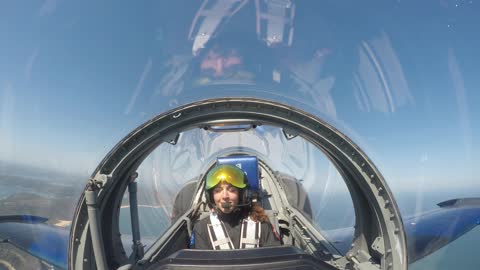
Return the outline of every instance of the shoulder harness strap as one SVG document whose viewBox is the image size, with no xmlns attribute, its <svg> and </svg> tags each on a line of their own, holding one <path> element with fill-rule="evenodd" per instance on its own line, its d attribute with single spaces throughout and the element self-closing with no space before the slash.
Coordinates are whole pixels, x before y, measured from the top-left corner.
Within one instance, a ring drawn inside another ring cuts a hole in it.
<svg viewBox="0 0 480 270">
<path fill-rule="evenodd" d="M 240 248 L 255 248 L 259 247 L 259 241 L 261 233 L 261 223 L 257 221 L 257 222 L 253 221 L 249 216 L 248 219 L 244 219 L 242 222 L 241 233 L 240 244 Z"/>
<path fill-rule="evenodd" d="M 211 223 L 207 225 L 207 229 L 212 246 L 214 250 L 218 250 L 220 249 L 222 250 L 235 249 L 223 223 L 218 218 L 216 214 L 217 213 L 212 212 L 210 215 L 210 219 Z"/>
</svg>

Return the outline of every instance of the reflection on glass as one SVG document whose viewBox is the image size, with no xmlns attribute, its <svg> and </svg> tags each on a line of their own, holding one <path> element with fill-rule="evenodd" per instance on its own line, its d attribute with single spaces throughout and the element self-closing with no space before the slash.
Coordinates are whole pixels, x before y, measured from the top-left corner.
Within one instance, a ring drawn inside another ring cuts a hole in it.
<svg viewBox="0 0 480 270">
<path fill-rule="evenodd" d="M 349 193 L 342 178 L 333 165 L 321 151 L 301 137 L 290 137 L 280 128 L 266 125 L 235 132 L 226 132 L 216 130 L 194 129 L 183 132 L 180 136 L 176 144 L 164 143 L 160 145 L 142 162 L 137 171 L 140 175 L 137 179 L 140 227 L 142 242 L 148 246 L 170 226 L 172 221 L 177 219 L 183 213 L 180 208 L 185 210 L 190 208 L 193 198 L 177 198 L 179 191 L 191 185 L 192 195 L 196 184 L 218 157 L 234 154 L 248 154 L 256 156 L 273 171 L 286 190 L 297 190 L 297 192 L 287 192 L 287 198 L 292 205 L 302 212 L 321 230 L 329 230 L 350 227 L 354 225 L 354 212 Z M 120 230 L 123 235 L 131 235 L 128 194 L 126 190 L 120 213 Z M 131 245 L 127 240 L 123 243 Z M 188 205 L 178 206 L 179 203 Z M 129 246 L 124 248 L 129 251 Z"/>
<path fill-rule="evenodd" d="M 68 224 L 81 191 L 89 175 L 113 146 L 130 131 L 148 119 L 187 102 L 221 96 L 250 96 L 270 99 L 301 108 L 327 121 L 346 134 L 362 148 L 379 168 L 391 188 L 405 217 L 436 207 L 436 203 L 458 197 L 479 197 L 478 176 L 480 172 L 475 157 L 479 149 L 479 76 L 478 1 L 369 1 L 355 3 L 351 1 L 295 1 L 295 11 L 285 9 L 284 15 L 276 18 L 284 28 L 276 38 L 267 27 L 260 29 L 257 25 L 268 25 L 268 9 L 250 0 L 226 14 L 215 8 L 210 19 L 202 1 L 105 2 L 100 3 L 46 0 L 26 5 L 19 1 L 1 4 L 0 31 L 5 34 L 0 55 L 0 215 L 31 214 L 48 217 L 52 223 Z M 251 148 L 245 141 L 257 143 L 252 148 L 277 169 L 302 181 L 302 185 L 321 203 L 312 216 L 323 227 L 338 227 L 322 215 L 334 207 L 330 181 L 322 185 L 312 180 L 314 163 L 323 163 L 321 155 L 296 140 L 285 150 L 281 133 L 266 129 L 266 140 L 253 138 L 258 135 L 222 135 L 194 130 L 184 133 L 177 146 L 162 145 L 145 160 L 140 169 L 139 183 L 145 205 L 158 207 L 158 234 L 168 225 L 175 193 L 189 180 L 196 179 L 225 147 Z M 450 250 L 431 260 L 430 268 L 450 269 L 455 267 L 441 261 L 458 261 Z M 341 182 L 333 166 L 325 165 L 318 169 L 319 179 Z M 469 259 L 460 259 L 465 267 L 478 265 L 478 258 L 471 255 Z M 218 91 L 202 91 L 201 86 L 221 84 L 225 86 Z M 463 253 L 479 248 L 452 244 Z M 235 84 L 254 85 L 249 91 L 235 89 Z M 66 171 L 80 176 L 63 175 Z M 339 225 L 349 223 L 346 217 Z"/>
</svg>

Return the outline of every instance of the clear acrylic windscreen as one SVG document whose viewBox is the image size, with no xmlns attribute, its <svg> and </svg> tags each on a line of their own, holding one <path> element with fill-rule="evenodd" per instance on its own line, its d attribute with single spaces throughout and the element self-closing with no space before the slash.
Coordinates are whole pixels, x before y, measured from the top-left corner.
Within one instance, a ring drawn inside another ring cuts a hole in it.
<svg viewBox="0 0 480 270">
<path fill-rule="evenodd" d="M 302 109 L 324 120 L 346 135 L 361 148 L 379 169 L 393 193 L 404 218 L 436 208 L 439 202 L 460 197 L 479 197 L 478 176 L 480 172 L 475 153 L 480 151 L 480 99 L 478 70 L 480 41 L 477 34 L 479 1 L 294 1 L 295 11 L 279 12 L 283 28 L 260 19 L 272 9 L 254 5 L 262 1 L 245 1 L 245 5 L 226 7 L 228 1 L 81 1 L 77 2 L 46 0 L 25 5 L 23 1 L 11 1 L 0 4 L 0 31 L 4 34 L 0 54 L 0 215 L 30 214 L 48 217 L 50 224 L 68 229 L 79 197 L 90 175 L 114 146 L 133 130 L 155 116 L 190 102 L 217 97 L 251 97 L 269 99 Z M 178 146 L 162 145 L 142 163 L 140 184 L 152 183 L 165 184 L 150 189 L 144 197 L 155 205 L 163 205 L 158 219 L 161 229 L 168 224 L 172 197 L 182 184 L 194 178 L 206 168 L 200 165 L 223 147 L 224 142 L 207 145 L 216 141 L 199 131 L 193 130 L 185 133 Z M 243 143 L 255 139 L 262 154 L 271 162 L 302 180 L 302 185 L 320 194 L 314 199 L 323 200 L 322 193 L 330 188 L 328 179 L 339 179 L 332 165 L 315 167 L 304 163 L 326 159 L 314 149 L 295 147 L 277 157 L 273 147 L 267 151 L 260 147 L 264 141 L 247 131 Z M 431 255 L 413 268 L 462 268 L 452 262 L 462 261 L 465 266 L 478 264 L 478 256 L 468 252 L 477 251 L 480 237 L 478 229 Z M 204 10 L 213 7 L 219 21 L 203 18 L 210 13 Z M 326 202 L 320 200 L 314 211 L 331 210 Z M 196 145 L 190 149 L 180 145 L 189 141 Z M 320 227 L 327 218 L 317 218 Z M 231 138 L 227 145 L 238 147 Z M 163 196 L 152 194 L 155 189 Z M 212 38 L 202 43 L 209 34 Z M 194 141 L 195 135 L 203 140 Z"/>
<path fill-rule="evenodd" d="M 201 177 L 207 173 L 210 166 L 215 163 L 217 158 L 235 154 L 247 154 L 257 156 L 260 162 L 267 164 L 273 172 L 277 172 L 290 177 L 294 181 L 299 182 L 301 187 L 308 197 L 309 203 L 308 207 L 298 199 L 286 194 L 290 204 L 302 212 L 307 218 L 311 218 L 319 231 L 348 228 L 353 226 L 355 221 L 353 206 L 349 192 L 342 178 L 337 170 L 321 150 L 300 136 L 288 139 L 281 128 L 267 125 L 261 125 L 246 131 L 230 132 L 217 132 L 198 128 L 183 132 L 176 144 L 164 143 L 157 147 L 142 163 L 138 169 L 139 176 L 137 181 L 139 190 L 138 194 L 139 206 L 140 232 L 147 247 L 166 230 L 177 217 L 174 208 L 174 203 L 191 204 L 192 198 L 184 202 L 176 202 L 176 197 L 180 191 L 187 183 L 199 181 Z M 126 240 L 131 233 L 128 192 L 126 192 L 120 214 L 120 230 Z M 130 242 L 125 241 L 124 248 L 129 251 Z M 282 184 L 279 179 L 278 185 Z"/>
</svg>

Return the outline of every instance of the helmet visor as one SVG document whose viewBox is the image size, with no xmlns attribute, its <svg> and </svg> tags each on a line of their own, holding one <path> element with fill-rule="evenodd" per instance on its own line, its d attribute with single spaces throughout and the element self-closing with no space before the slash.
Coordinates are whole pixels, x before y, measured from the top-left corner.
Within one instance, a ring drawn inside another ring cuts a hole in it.
<svg viewBox="0 0 480 270">
<path fill-rule="evenodd" d="M 232 165 L 221 165 L 214 168 L 207 174 L 206 181 L 206 187 L 205 185 L 206 190 L 209 190 L 221 182 L 226 182 L 230 184 L 235 187 L 243 189 L 247 186 L 244 180 L 245 175 L 243 171 L 237 167 Z"/>
</svg>

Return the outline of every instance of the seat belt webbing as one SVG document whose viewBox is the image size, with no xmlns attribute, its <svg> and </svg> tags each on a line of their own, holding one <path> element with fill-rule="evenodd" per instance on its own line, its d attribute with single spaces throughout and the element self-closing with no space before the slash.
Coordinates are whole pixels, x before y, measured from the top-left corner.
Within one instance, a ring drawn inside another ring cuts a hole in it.
<svg viewBox="0 0 480 270">
<path fill-rule="evenodd" d="M 234 249 L 233 243 L 232 242 L 223 224 L 218 218 L 216 214 L 217 213 L 211 212 L 210 217 L 211 224 L 208 224 L 207 229 L 210 239 L 211 242 L 214 250 L 220 249 L 223 250 Z"/>
</svg>

